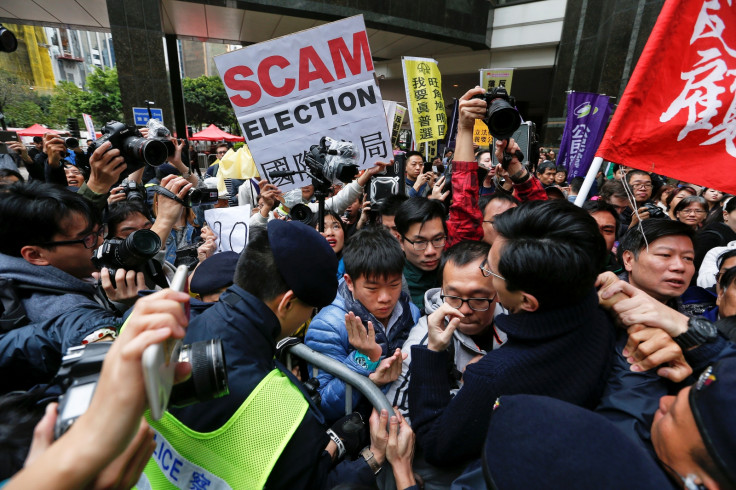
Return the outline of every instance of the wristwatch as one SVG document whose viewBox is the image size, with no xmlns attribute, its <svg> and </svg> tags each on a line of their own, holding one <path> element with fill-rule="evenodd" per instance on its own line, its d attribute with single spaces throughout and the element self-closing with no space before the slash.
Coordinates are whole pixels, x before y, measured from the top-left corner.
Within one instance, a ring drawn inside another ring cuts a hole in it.
<svg viewBox="0 0 736 490">
<path fill-rule="evenodd" d="M 364 354 L 361 353 L 356 350 L 354 353 L 354 359 L 357 364 L 362 367 L 370 371 L 375 371 L 379 364 L 380 360 L 375 362 L 370 360 L 370 358 Z"/>
<path fill-rule="evenodd" d="M 718 335 L 718 330 L 714 324 L 702 316 L 689 317 L 688 324 L 688 330 L 673 339 L 683 350 L 706 343 L 715 341 Z"/>
<path fill-rule="evenodd" d="M 376 476 L 381 470 L 383 466 L 378 463 L 368 445 L 360 452 L 360 456 L 364 458 L 364 459 Z"/>
</svg>

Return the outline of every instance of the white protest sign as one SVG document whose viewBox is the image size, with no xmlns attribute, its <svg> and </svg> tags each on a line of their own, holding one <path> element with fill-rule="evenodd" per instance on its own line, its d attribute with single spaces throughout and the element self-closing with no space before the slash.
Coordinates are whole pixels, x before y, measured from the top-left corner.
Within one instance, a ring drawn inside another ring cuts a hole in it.
<svg viewBox="0 0 736 490">
<path fill-rule="evenodd" d="M 241 253 L 244 249 L 248 241 L 249 230 L 248 221 L 251 215 L 251 205 L 240 206 L 227 208 L 218 208 L 205 210 L 205 219 L 207 226 L 216 234 L 217 252 L 230 251 Z"/>
<path fill-rule="evenodd" d="M 311 183 L 311 178 L 305 174 L 304 154 L 325 135 L 337 140 L 351 141 L 359 151 L 358 163 L 362 169 L 391 156 L 390 135 L 379 90 L 374 81 L 372 61 L 363 16 L 355 16 L 297 33 L 261 43 L 218 56 L 215 61 L 247 143 L 262 175 L 284 191 Z M 269 178 L 268 173 L 273 171 L 302 171 L 294 176 Z"/>
</svg>

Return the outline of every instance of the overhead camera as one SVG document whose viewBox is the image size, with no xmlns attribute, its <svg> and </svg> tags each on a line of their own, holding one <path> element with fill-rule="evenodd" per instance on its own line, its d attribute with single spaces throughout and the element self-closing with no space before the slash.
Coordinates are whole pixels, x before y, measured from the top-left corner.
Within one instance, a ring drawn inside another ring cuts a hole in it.
<svg viewBox="0 0 736 490">
<path fill-rule="evenodd" d="M 511 138 L 516 130 L 521 126 L 521 117 L 515 106 L 516 102 L 514 97 L 509 95 L 504 86 L 497 86 L 490 92 L 473 96 L 472 98 L 477 99 L 485 100 L 487 104 L 486 114 L 483 121 L 487 126 L 491 135 L 497 139 L 502 140 Z"/>
<path fill-rule="evenodd" d="M 144 138 L 137 128 L 117 121 L 110 121 L 102 129 L 103 136 L 89 146 L 93 151 L 109 140 L 113 148 L 119 150 L 127 165 L 123 175 L 128 175 L 146 165 L 158 166 L 165 162 L 168 156 L 168 151 L 165 144 L 161 140 Z"/>
<path fill-rule="evenodd" d="M 71 347 L 63 358 L 56 380 L 65 392 L 59 399 L 58 414 L 54 432 L 57 439 L 70 428 L 78 417 L 85 413 L 89 406 L 97 384 L 104 359 L 113 342 L 96 342 L 76 347 Z M 188 380 L 173 387 L 168 405 L 179 408 L 221 397 L 229 394 L 225 355 L 221 339 L 211 339 L 183 345 L 178 358 L 179 362 L 190 362 L 192 366 L 191 376 Z"/>
</svg>

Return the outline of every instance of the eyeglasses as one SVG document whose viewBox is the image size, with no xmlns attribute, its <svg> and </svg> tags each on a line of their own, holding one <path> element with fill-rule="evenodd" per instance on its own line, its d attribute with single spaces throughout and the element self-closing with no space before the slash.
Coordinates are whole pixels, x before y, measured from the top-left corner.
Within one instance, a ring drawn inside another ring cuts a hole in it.
<svg viewBox="0 0 736 490">
<path fill-rule="evenodd" d="M 421 251 L 425 250 L 430 242 L 435 249 L 439 249 L 445 246 L 447 236 L 440 236 L 442 237 L 437 237 L 430 240 L 419 240 L 413 241 L 405 237 L 403 237 L 406 241 L 412 244 L 415 251 Z"/>
<path fill-rule="evenodd" d="M 108 228 L 107 224 L 103 224 L 95 231 L 91 232 L 80 239 L 74 240 L 54 241 L 50 242 L 40 243 L 38 245 L 43 247 L 78 244 L 82 243 L 86 249 L 94 249 L 97 245 L 99 237 L 103 237 L 107 235 Z"/>
<path fill-rule="evenodd" d="M 487 311 L 496 297 L 496 293 L 492 298 L 463 298 L 455 296 L 441 294 L 440 296 L 442 300 L 450 306 L 458 310 L 462 307 L 463 303 L 467 303 L 470 309 L 474 311 Z"/>
<path fill-rule="evenodd" d="M 487 262 L 487 258 L 484 260 L 479 267 L 483 276 L 486 277 L 492 276 L 502 280 L 505 281 L 507 280 L 504 277 L 497 274 L 490 270 L 490 268 L 486 268 Z"/>
<path fill-rule="evenodd" d="M 637 189 L 650 189 L 654 186 L 650 183 L 632 183 L 631 186 L 632 188 Z"/>
<path fill-rule="evenodd" d="M 686 215 L 701 215 L 706 213 L 707 212 L 701 209 L 684 209 L 679 211 L 679 213 Z"/>
<path fill-rule="evenodd" d="M 227 151 L 217 151 L 216 154 L 219 155 L 223 155 L 227 153 Z"/>
</svg>

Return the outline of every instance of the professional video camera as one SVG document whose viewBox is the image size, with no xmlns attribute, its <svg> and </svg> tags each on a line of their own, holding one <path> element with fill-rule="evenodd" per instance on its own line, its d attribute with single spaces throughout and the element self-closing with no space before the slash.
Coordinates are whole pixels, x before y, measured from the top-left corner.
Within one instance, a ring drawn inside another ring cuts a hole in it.
<svg viewBox="0 0 736 490">
<path fill-rule="evenodd" d="M 168 152 L 164 143 L 157 139 L 144 138 L 138 129 L 133 126 L 128 126 L 121 122 L 110 121 L 102 129 L 103 136 L 90 145 L 92 151 L 109 140 L 113 148 L 119 150 L 124 159 L 127 166 L 122 175 L 128 175 L 146 165 L 157 166 L 165 162 L 168 156 Z"/>
<path fill-rule="evenodd" d="M 190 207 L 194 205 L 217 203 L 219 194 L 217 187 L 210 187 L 202 186 L 204 187 L 193 188 L 189 190 L 183 200 L 185 206 Z"/>
<path fill-rule="evenodd" d="M 324 231 L 324 202 L 330 191 L 332 185 L 339 182 L 350 183 L 357 174 L 359 166 L 357 162 L 359 156 L 359 152 L 352 142 L 335 140 L 326 136 L 321 138 L 319 145 L 312 145 L 304 160 L 308 169 L 304 171 L 279 171 L 269 172 L 269 178 L 285 177 L 305 173 L 311 177 L 315 192 L 315 196 L 319 204 L 318 213 L 318 226 L 320 232 Z"/>
<path fill-rule="evenodd" d="M 145 229 L 141 229 L 131 233 L 126 239 L 110 238 L 106 239 L 101 246 L 94 251 L 92 262 L 96 268 L 108 267 L 110 273 L 110 277 L 113 287 L 117 287 L 114 278 L 116 269 L 134 270 L 144 272 L 159 285 L 167 287 L 166 283 L 162 281 L 160 266 L 153 258 L 161 248 L 161 240 L 155 232 Z"/>
<path fill-rule="evenodd" d="M 56 439 L 64 434 L 71 426 L 88 408 L 95 390 L 104 359 L 113 342 L 96 342 L 76 347 L 71 347 L 63 358 L 56 380 L 65 393 L 59 398 L 58 415 L 54 431 Z M 221 339 L 211 339 L 181 346 L 178 361 L 192 363 L 192 375 L 188 380 L 173 387 L 168 405 L 179 408 L 221 397 L 229 394 L 225 355 Z"/>
</svg>

